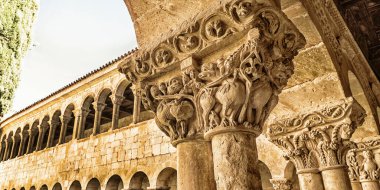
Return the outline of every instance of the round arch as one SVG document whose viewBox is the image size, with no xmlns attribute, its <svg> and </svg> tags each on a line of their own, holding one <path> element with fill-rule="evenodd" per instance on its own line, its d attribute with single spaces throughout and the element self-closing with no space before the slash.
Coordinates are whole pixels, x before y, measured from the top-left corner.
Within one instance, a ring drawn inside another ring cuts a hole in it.
<svg viewBox="0 0 380 190">
<path fill-rule="evenodd" d="M 349 85 L 350 91 L 357 102 L 363 107 L 367 114 L 367 116 L 362 126 L 359 126 L 355 132 L 354 133 L 352 138 L 354 139 L 361 138 L 365 136 L 370 136 L 378 134 L 378 128 L 376 127 L 379 122 L 378 120 L 377 113 L 373 113 L 373 112 L 363 89 L 360 83 L 360 82 L 354 73 L 350 71 L 348 71 L 348 75 Z"/>
<path fill-rule="evenodd" d="M 132 189 L 137 189 L 146 190 L 149 186 L 150 188 L 150 184 L 148 176 L 144 173 L 144 172 L 140 171 L 136 173 L 132 176 L 132 177 L 129 184 L 129 188 Z"/>
<path fill-rule="evenodd" d="M 62 190 L 62 185 L 58 182 L 56 183 L 55 183 L 52 189 L 53 190 Z"/>
<path fill-rule="evenodd" d="M 156 188 L 166 189 L 175 190 L 177 189 L 177 172 L 174 168 L 168 167 L 164 169 L 159 173 L 159 174 L 156 181 Z"/>
<path fill-rule="evenodd" d="M 262 186 L 263 189 L 272 189 L 272 185 L 270 181 L 271 178 L 272 180 L 272 176 L 270 170 L 266 164 L 264 162 L 260 161 L 259 160 L 258 167 L 261 178 Z"/>
<path fill-rule="evenodd" d="M 285 169 L 284 174 L 284 178 L 285 178 L 291 182 L 292 186 L 292 190 L 298 190 L 300 189 L 299 180 L 296 169 L 295 164 L 294 166 L 293 162 L 289 161 L 286 166 Z"/>
<path fill-rule="evenodd" d="M 73 181 L 69 188 L 69 190 L 82 190 L 82 189 L 81 185 L 79 181 L 75 180 L 74 183 Z"/>
<path fill-rule="evenodd" d="M 63 138 L 57 143 L 62 144 L 66 143 L 72 140 L 73 136 L 74 129 L 75 113 L 74 115 L 75 106 L 73 103 L 69 103 L 64 109 L 62 113 L 62 121 L 66 123 L 67 123 L 62 130 L 62 134 L 60 134 L 62 137 Z"/>
<path fill-rule="evenodd" d="M 118 175 L 114 175 L 112 176 L 111 176 L 107 182 L 106 187 L 106 189 L 104 190 L 122 190 L 124 188 L 124 184 L 121 177 Z"/>
<path fill-rule="evenodd" d="M 95 117 L 95 112 L 94 105 L 93 105 L 95 101 L 94 96 L 90 95 L 84 99 L 82 106 L 82 110 L 86 111 L 88 113 L 83 115 L 86 117 L 83 117 L 84 123 L 80 124 L 82 125 L 79 131 L 79 138 L 84 138 L 88 137 L 92 134 L 94 125 Z"/>
<path fill-rule="evenodd" d="M 41 190 L 48 190 L 48 186 L 45 184 L 41 186 L 40 189 Z"/>
<path fill-rule="evenodd" d="M 87 183 L 86 190 L 100 190 L 101 188 L 99 180 L 95 178 L 93 178 Z"/>
</svg>

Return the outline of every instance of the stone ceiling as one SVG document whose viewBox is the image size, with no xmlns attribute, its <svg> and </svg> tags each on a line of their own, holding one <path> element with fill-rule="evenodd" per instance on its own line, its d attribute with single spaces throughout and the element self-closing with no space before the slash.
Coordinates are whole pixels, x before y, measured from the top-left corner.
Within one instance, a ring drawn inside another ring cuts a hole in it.
<svg viewBox="0 0 380 190">
<path fill-rule="evenodd" d="M 340 11 L 356 41 L 370 64 L 373 70 L 376 74 L 378 79 L 380 79 L 380 0 L 334 0 Z"/>
</svg>

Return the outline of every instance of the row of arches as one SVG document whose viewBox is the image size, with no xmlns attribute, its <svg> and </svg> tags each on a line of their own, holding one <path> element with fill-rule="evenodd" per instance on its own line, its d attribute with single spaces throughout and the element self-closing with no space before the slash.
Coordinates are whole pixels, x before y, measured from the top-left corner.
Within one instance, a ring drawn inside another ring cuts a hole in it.
<svg viewBox="0 0 380 190">
<path fill-rule="evenodd" d="M 177 190 L 177 173 L 175 169 L 169 167 L 161 171 L 156 181 L 156 184 L 151 184 L 147 175 L 142 171 L 136 172 L 129 181 L 129 185 L 127 185 L 119 175 L 112 175 L 103 186 L 101 181 L 96 178 L 90 179 L 87 183 L 83 184 L 80 181 L 76 180 L 70 183 L 70 185 L 66 188 L 62 187 L 61 183 L 56 183 L 50 188 L 45 184 L 37 189 L 34 185 L 28 190 L 60 190 L 64 189 L 73 190 L 118 190 L 127 189 L 140 190 L 153 189 L 151 188 L 158 189 Z M 26 190 L 23 186 L 20 190 Z M 12 190 L 16 190 L 14 187 Z"/>
<path fill-rule="evenodd" d="M 114 91 L 109 88 L 104 88 L 97 94 L 90 94 L 84 97 L 80 104 L 71 103 L 62 109 L 57 110 L 52 113 L 49 113 L 34 121 L 16 129 L 15 131 L 11 131 L 7 134 L 3 134 L 0 140 L 0 161 L 4 161 L 37 151 L 52 147 L 69 142 L 73 139 L 79 139 L 86 138 L 92 135 L 96 135 L 107 131 L 119 128 L 119 126 L 126 126 L 133 122 L 138 122 L 133 115 L 135 110 L 135 105 L 141 106 L 141 104 L 136 104 L 133 92 L 130 87 L 130 83 L 125 80 L 120 83 Z"/>
</svg>

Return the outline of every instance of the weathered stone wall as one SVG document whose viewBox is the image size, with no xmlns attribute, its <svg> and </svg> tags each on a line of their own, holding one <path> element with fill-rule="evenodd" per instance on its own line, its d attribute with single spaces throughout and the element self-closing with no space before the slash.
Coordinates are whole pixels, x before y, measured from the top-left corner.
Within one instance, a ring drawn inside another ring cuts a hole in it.
<svg viewBox="0 0 380 190">
<path fill-rule="evenodd" d="M 154 121 L 150 120 L 138 124 L 134 126 L 130 126 L 113 131 L 101 134 L 95 137 L 91 137 L 71 142 L 20 157 L 4 162 L 0 165 L 0 189 L 24 188 L 29 189 L 34 185 L 37 189 L 46 184 L 50 190 L 56 182 L 60 183 L 64 189 L 68 188 L 77 179 L 81 184 L 84 189 L 90 179 L 97 178 L 104 186 L 112 175 L 118 175 L 122 178 L 125 188 L 128 188 L 132 176 L 139 171 L 143 172 L 148 176 L 151 187 L 154 187 L 159 173 L 167 167 L 176 168 L 176 149 L 169 142 L 169 138 L 165 136 L 155 125 Z"/>
<path fill-rule="evenodd" d="M 30 44 L 31 39 L 30 37 L 31 29 L 37 10 L 37 5 L 35 0 L 14 0 L 10 1 L 2 0 L 0 2 L 0 117 L 10 109 L 13 97 L 18 84 L 19 76 L 19 72 L 21 59 L 25 54 Z"/>
</svg>

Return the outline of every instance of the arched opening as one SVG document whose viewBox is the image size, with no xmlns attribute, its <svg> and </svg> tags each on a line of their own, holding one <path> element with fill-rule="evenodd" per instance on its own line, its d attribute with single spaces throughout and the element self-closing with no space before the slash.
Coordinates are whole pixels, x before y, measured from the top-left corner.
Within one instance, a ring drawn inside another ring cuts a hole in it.
<svg viewBox="0 0 380 190">
<path fill-rule="evenodd" d="M 97 104 L 104 106 L 100 113 L 100 121 L 99 119 L 100 127 L 100 131 L 98 132 L 102 133 L 107 131 L 111 128 L 113 109 L 113 104 L 110 96 L 111 94 L 111 90 L 109 89 L 105 89 L 100 93 Z"/>
<path fill-rule="evenodd" d="M 375 115 L 372 111 L 368 101 L 361 85 L 355 74 L 350 71 L 348 71 L 348 76 L 350 88 L 352 95 L 365 110 L 367 114 L 367 116 L 362 126 L 359 126 L 354 133 L 352 137 L 354 139 L 360 139 L 361 137 L 368 136 L 372 136 L 378 134 L 379 132 L 377 126 L 378 120 L 379 119 L 374 117 Z"/>
<path fill-rule="evenodd" d="M 261 179 L 262 185 L 263 190 L 273 190 L 273 187 L 270 181 L 271 178 L 272 180 L 272 176 L 269 169 L 266 164 L 261 161 L 259 161 L 258 166 L 259 171 Z"/>
<path fill-rule="evenodd" d="M 30 140 L 31 144 L 27 146 L 31 147 L 30 148 L 28 152 L 26 153 L 31 153 L 35 151 L 36 151 L 37 147 L 37 143 L 39 134 L 40 132 L 38 128 L 39 121 L 35 121 L 32 126 L 31 131 L 31 142 Z"/>
<path fill-rule="evenodd" d="M 29 138 L 29 132 L 30 128 L 29 125 L 28 125 L 24 126 L 24 127 L 22 131 L 23 141 L 22 139 L 21 146 L 22 146 L 21 149 L 20 156 L 24 155 L 25 153 L 26 155 L 26 152 L 30 136 Z"/>
<path fill-rule="evenodd" d="M 144 172 L 136 172 L 131 179 L 129 186 L 130 189 L 136 189 L 147 190 L 147 189 L 150 185 L 149 180 L 147 176 Z"/>
<path fill-rule="evenodd" d="M 292 184 L 292 190 L 300 190 L 299 180 L 298 176 L 296 172 L 296 169 L 293 163 L 289 161 L 285 168 L 284 177 L 289 180 Z"/>
<path fill-rule="evenodd" d="M 71 136 L 73 135 L 75 116 L 73 111 L 75 108 L 73 104 L 69 104 L 66 108 L 63 114 L 63 116 L 62 121 L 63 121 L 65 125 L 63 126 L 64 128 L 62 131 L 62 138 L 60 144 L 63 144 L 70 141 L 73 137 Z"/>
<path fill-rule="evenodd" d="M 122 181 L 121 177 L 117 175 L 113 175 L 108 181 L 106 185 L 106 190 L 122 190 L 124 187 L 123 181 Z"/>
<path fill-rule="evenodd" d="M 83 108 L 82 111 L 85 112 L 82 116 L 84 116 L 83 119 L 84 123 L 82 124 L 83 126 L 83 133 L 80 133 L 80 138 L 85 138 L 90 136 L 93 132 L 94 121 L 95 115 L 95 110 L 93 105 L 94 101 L 94 98 L 90 96 L 91 97 L 87 97 L 84 102 L 82 108 Z"/>
<path fill-rule="evenodd" d="M 62 190 L 62 187 L 60 183 L 56 183 L 53 187 L 52 190 Z"/>
<path fill-rule="evenodd" d="M 7 144 L 7 148 L 5 158 L 4 160 L 8 160 L 9 159 L 11 155 L 10 155 L 12 150 L 13 144 L 13 132 L 12 132 L 8 135 Z"/>
<path fill-rule="evenodd" d="M 56 110 L 53 115 L 51 121 L 52 119 L 51 124 L 52 136 L 50 140 L 52 142 L 49 142 L 52 147 L 57 145 L 60 137 L 60 135 L 62 124 L 60 117 L 61 116 L 61 112 L 60 110 Z"/>
<path fill-rule="evenodd" d="M 177 173 L 175 169 L 171 168 L 164 168 L 166 169 L 162 170 L 158 176 L 157 181 L 156 188 L 160 189 L 164 189 L 177 190 Z"/>
<path fill-rule="evenodd" d="M 98 179 L 94 178 L 90 180 L 87 185 L 86 190 L 100 190 L 100 183 Z"/>
<path fill-rule="evenodd" d="M 82 186 L 81 188 L 81 185 L 79 181 L 75 181 L 70 185 L 69 190 L 81 190 Z"/>
<path fill-rule="evenodd" d="M 21 128 L 18 128 L 16 131 L 16 132 L 14 136 L 14 146 L 12 147 L 12 151 L 10 156 L 11 159 L 16 157 L 18 156 L 18 152 L 21 144 Z"/>
<path fill-rule="evenodd" d="M 32 190 L 36 190 L 35 186 L 33 186 L 29 189 Z"/>
<path fill-rule="evenodd" d="M 47 185 L 42 185 L 44 186 L 41 186 L 40 190 L 48 190 L 48 189 Z"/>
<path fill-rule="evenodd" d="M 25 190 L 25 188 L 23 187 L 19 190 Z"/>
<path fill-rule="evenodd" d="M 118 128 L 122 127 L 127 126 L 132 123 L 133 119 L 134 96 L 132 90 L 130 89 L 131 85 L 129 82 L 125 81 L 122 81 L 117 88 L 116 93 L 115 93 L 117 97 L 121 97 L 121 99 L 118 116 Z"/>
<path fill-rule="evenodd" d="M 45 116 L 42 121 L 40 125 L 40 132 L 42 133 L 40 142 L 41 143 L 40 147 L 41 146 L 38 150 L 42 150 L 46 148 L 47 148 L 48 142 L 49 133 L 51 129 L 49 122 L 49 116 Z"/>
<path fill-rule="evenodd" d="M 1 143 L 0 157 L 0 161 L 3 161 L 5 156 L 6 147 L 6 143 L 7 137 L 5 134 L 2 138 Z"/>
</svg>

